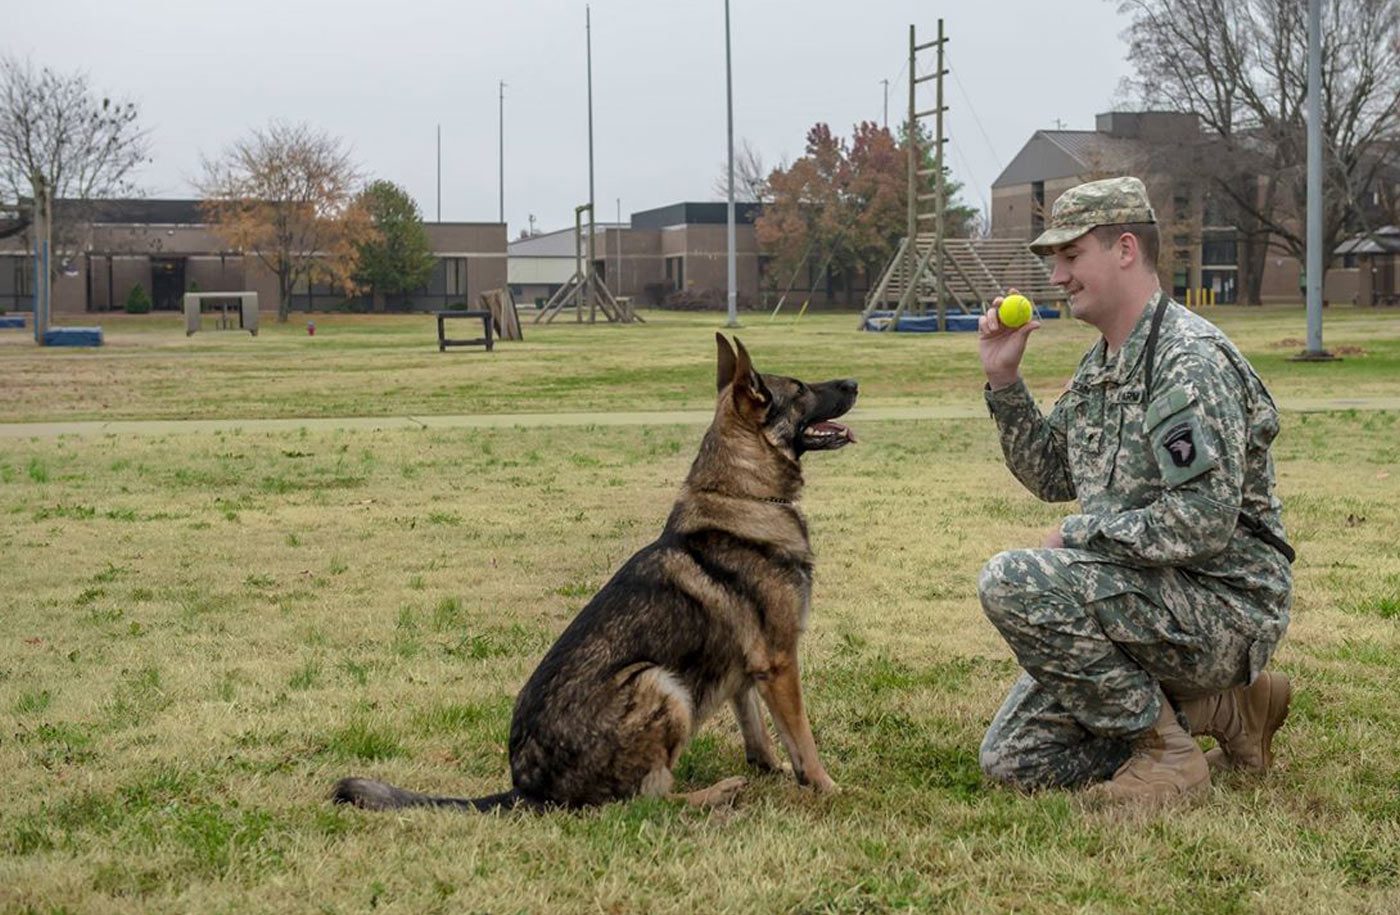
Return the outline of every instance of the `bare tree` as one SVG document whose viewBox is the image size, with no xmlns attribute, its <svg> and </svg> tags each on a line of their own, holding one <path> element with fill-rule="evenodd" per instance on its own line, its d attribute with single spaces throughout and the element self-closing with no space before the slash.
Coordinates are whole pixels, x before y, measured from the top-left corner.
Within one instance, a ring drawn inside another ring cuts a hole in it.
<svg viewBox="0 0 1400 915">
<path fill-rule="evenodd" d="M 91 202 L 101 198 L 130 196 L 135 189 L 131 174 L 147 160 L 148 138 L 138 125 L 138 110 L 136 104 L 93 92 L 84 73 L 63 74 L 46 67 L 36 69 L 30 61 L 0 55 L 0 203 L 13 208 L 7 234 L 14 234 L 23 218 L 30 216 L 20 202 L 28 200 L 40 209 L 37 217 L 49 223 L 57 251 L 72 251 L 91 215 Z M 51 271 L 56 278 L 63 259 L 55 256 L 51 261 Z M 50 212 L 43 210 L 54 201 L 64 202 Z"/>
<path fill-rule="evenodd" d="M 324 281 L 353 291 L 357 244 L 374 235 L 371 220 L 355 199 L 361 176 L 341 140 L 302 124 L 272 123 L 265 131 L 257 130 L 230 145 L 218 159 L 203 158 L 204 177 L 195 184 L 204 197 L 203 208 L 216 233 L 231 245 L 257 257 L 278 279 L 278 321 L 287 321 L 292 293 L 300 282 Z"/>
<path fill-rule="evenodd" d="M 735 151 L 734 166 L 734 185 L 736 202 L 765 202 L 771 199 L 771 190 L 768 183 L 769 172 L 764 163 L 761 153 L 744 137 Z M 712 186 L 712 191 L 720 200 L 728 200 L 728 162 L 722 163 Z"/>
<path fill-rule="evenodd" d="M 1148 106 L 1198 114 L 1205 131 L 1195 150 L 1158 148 L 1157 163 L 1175 163 L 1174 172 L 1186 179 L 1204 178 L 1212 195 L 1225 205 L 1241 236 L 1241 290 L 1246 302 L 1257 302 L 1268 245 L 1305 260 L 1307 39 L 1304 2 L 1300 0 L 1114 0 L 1133 20 L 1126 33 L 1137 74 L 1125 82 L 1127 90 Z M 1400 154 L 1400 44 L 1400 0 L 1335 0 L 1324 5 L 1322 87 L 1325 186 L 1324 221 L 1324 263 L 1345 234 L 1367 228 L 1374 215 L 1368 205 Z"/>
</svg>

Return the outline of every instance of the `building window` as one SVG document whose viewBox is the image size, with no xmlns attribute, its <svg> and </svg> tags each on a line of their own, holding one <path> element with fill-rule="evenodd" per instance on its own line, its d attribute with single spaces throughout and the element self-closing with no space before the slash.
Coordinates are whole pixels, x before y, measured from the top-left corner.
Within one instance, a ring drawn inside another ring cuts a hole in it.
<svg viewBox="0 0 1400 915">
<path fill-rule="evenodd" d="M 1188 249 L 1178 248 L 1173 251 L 1172 265 L 1173 269 L 1173 296 L 1177 298 L 1184 297 L 1191 285 L 1191 253 Z"/>
<path fill-rule="evenodd" d="M 1177 195 L 1173 197 L 1173 208 L 1175 221 L 1180 222 L 1187 221 L 1190 217 L 1189 197 L 1185 195 Z"/>
<path fill-rule="evenodd" d="M 443 258 L 445 277 L 445 295 L 450 296 L 465 296 L 467 292 L 467 258 Z"/>
<path fill-rule="evenodd" d="M 684 271 L 684 256 L 665 257 L 665 278 L 675 289 L 680 290 L 685 288 Z"/>
<path fill-rule="evenodd" d="M 1237 242 L 1233 239 L 1207 239 L 1202 246 L 1202 264 L 1214 266 L 1233 266 L 1237 264 Z"/>
<path fill-rule="evenodd" d="M 22 255 L 0 256 L 0 310 L 16 311 L 32 309 L 32 291 L 34 266 L 32 258 Z"/>
<path fill-rule="evenodd" d="M 1228 217 L 1226 203 L 1214 195 L 1207 195 L 1204 204 L 1203 223 L 1208 226 L 1227 226 L 1232 224 Z"/>
</svg>

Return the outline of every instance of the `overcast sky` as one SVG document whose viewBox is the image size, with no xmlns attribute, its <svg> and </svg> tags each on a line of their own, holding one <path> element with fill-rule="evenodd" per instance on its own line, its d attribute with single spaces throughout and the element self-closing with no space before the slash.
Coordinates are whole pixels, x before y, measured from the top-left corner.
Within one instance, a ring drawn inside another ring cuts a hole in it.
<svg viewBox="0 0 1400 915">
<path fill-rule="evenodd" d="M 505 82 L 505 217 L 514 238 L 533 215 L 541 231 L 570 226 L 574 206 L 588 199 L 584 2 L 571 0 L 497 0 L 493 2 L 246 0 L 236 2 L 129 0 L 51 0 L 8 5 L 0 49 L 58 69 L 86 71 L 95 87 L 138 102 L 152 141 L 153 161 L 140 175 L 148 196 L 191 197 L 202 154 L 216 154 L 232 139 L 274 119 L 305 121 L 346 140 L 366 174 L 398 182 L 416 198 L 427 220 L 438 214 L 436 130 L 442 133 L 441 215 L 444 220 L 496 221 L 498 214 L 498 79 Z M 895 0 L 731 0 L 735 136 L 753 144 L 769 167 L 801 155 L 807 128 L 821 120 L 845 136 L 857 120 L 883 120 L 883 79 L 888 79 L 891 124 L 906 109 L 908 25 L 915 24 L 920 42 L 933 38 L 941 5 L 948 37 L 947 121 L 952 172 L 967 185 L 966 202 L 984 207 L 994 179 L 1037 128 L 1092 129 L 1095 114 L 1113 107 L 1127 66 L 1121 32 L 1127 23 L 1110 0 L 990 0 L 944 4 Z M 597 0 L 591 3 L 596 201 L 600 220 L 639 211 L 683 200 L 710 200 L 725 159 L 724 0 Z M 934 107 L 934 81 L 920 84 L 919 108 Z M 934 49 L 919 53 L 920 73 L 934 70 Z"/>
</svg>

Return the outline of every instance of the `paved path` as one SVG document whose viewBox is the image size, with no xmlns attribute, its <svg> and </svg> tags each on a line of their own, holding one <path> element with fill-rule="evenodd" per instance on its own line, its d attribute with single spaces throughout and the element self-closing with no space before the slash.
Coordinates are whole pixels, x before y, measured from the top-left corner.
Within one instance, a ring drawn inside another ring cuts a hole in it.
<svg viewBox="0 0 1400 915">
<path fill-rule="evenodd" d="M 312 418 L 180 420 L 92 421 L 32 423 L 0 423 L 0 440 L 119 434 L 158 435 L 240 429 L 250 431 L 357 429 L 476 428 L 499 428 L 598 425 L 626 425 L 707 424 L 712 419 L 713 411 L 688 410 L 678 411 L 597 412 Z M 988 414 L 980 401 L 953 405 L 859 407 L 849 415 L 853 424 L 869 421 L 935 420 L 985 418 Z M 1298 398 L 1279 402 L 1284 412 L 1321 412 L 1353 409 L 1365 411 L 1400 410 L 1400 397 L 1362 397 L 1354 398 Z"/>
</svg>

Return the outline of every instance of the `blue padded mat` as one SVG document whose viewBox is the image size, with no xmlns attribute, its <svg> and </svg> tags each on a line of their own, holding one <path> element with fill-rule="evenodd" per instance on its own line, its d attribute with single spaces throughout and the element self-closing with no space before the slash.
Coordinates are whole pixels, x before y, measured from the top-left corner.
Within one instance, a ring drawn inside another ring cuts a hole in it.
<svg viewBox="0 0 1400 915">
<path fill-rule="evenodd" d="M 43 333 L 43 342 L 45 346 L 99 346 L 103 344 L 103 336 L 101 327 L 87 327 L 66 326 L 50 328 Z"/>
</svg>

